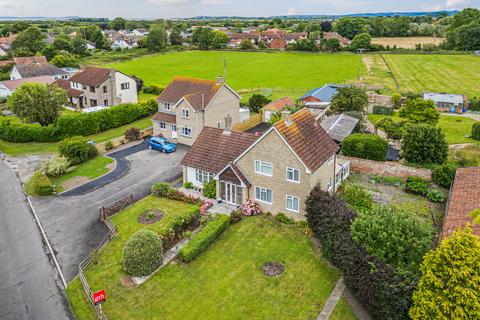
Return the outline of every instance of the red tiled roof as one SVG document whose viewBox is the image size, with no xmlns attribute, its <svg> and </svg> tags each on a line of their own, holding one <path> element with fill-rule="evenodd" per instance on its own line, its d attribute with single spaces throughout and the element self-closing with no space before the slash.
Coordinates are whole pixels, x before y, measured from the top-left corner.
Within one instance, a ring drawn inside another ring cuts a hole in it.
<svg viewBox="0 0 480 320">
<path fill-rule="evenodd" d="M 230 35 L 230 39 L 233 40 L 251 39 L 258 39 L 260 38 L 260 34 L 258 33 L 233 33 Z"/>
<path fill-rule="evenodd" d="M 225 135 L 223 129 L 208 127 L 204 127 L 200 134 L 187 154 L 182 161 L 181 164 L 185 166 L 203 170 L 211 173 L 216 174 L 226 167 L 232 161 L 250 146 L 258 137 L 253 134 L 241 132 L 236 132 L 232 131 L 229 135 Z"/>
<path fill-rule="evenodd" d="M 338 39 L 342 45 L 346 46 L 350 45 L 351 41 L 348 39 L 342 36 L 336 32 L 324 32 L 323 34 L 323 38 L 326 40 L 333 38 Z"/>
<path fill-rule="evenodd" d="M 13 59 L 15 64 L 18 65 L 29 65 L 33 64 L 38 65 L 46 65 L 49 63 L 48 62 L 45 56 L 31 56 L 27 57 L 14 57 Z"/>
<path fill-rule="evenodd" d="M 480 236 L 480 225 L 474 225 L 470 213 L 474 210 L 480 208 L 480 167 L 469 167 L 467 168 L 461 168 L 457 169 L 452 189 L 451 188 L 448 204 L 447 213 L 443 225 L 441 239 L 445 238 L 451 235 L 459 227 L 463 228 L 469 223 L 473 233 Z"/>
<path fill-rule="evenodd" d="M 176 124 L 176 118 L 175 114 L 171 114 L 162 112 L 156 112 L 152 118 L 152 119 L 159 122 L 164 122 L 170 124 Z"/>
<path fill-rule="evenodd" d="M 284 49 L 286 46 L 286 41 L 282 38 L 278 37 L 276 38 L 275 38 L 270 42 L 269 47 L 271 49 Z"/>
<path fill-rule="evenodd" d="M 282 97 L 284 98 L 279 99 L 268 104 L 263 107 L 264 110 L 274 111 L 277 112 L 281 111 L 285 108 L 289 106 L 294 106 L 295 104 L 293 100 L 291 98 L 287 97 Z"/>
<path fill-rule="evenodd" d="M 82 95 L 83 95 L 83 91 L 76 89 L 71 87 L 70 82 L 69 80 L 59 79 L 52 83 L 67 91 L 68 98 L 69 97 L 78 97 Z"/>
<path fill-rule="evenodd" d="M 305 108 L 291 115 L 291 122 L 288 126 L 283 119 L 276 123 L 275 127 L 285 140 L 295 152 L 305 165 L 313 172 L 315 171 L 333 155 L 339 150 L 338 145 L 332 140 L 324 129 L 316 121 L 313 115 Z"/>
<path fill-rule="evenodd" d="M 13 61 L 11 60 L 2 60 L 4 61 L 0 61 L 0 67 L 5 67 L 9 65 L 13 65 Z"/>
<path fill-rule="evenodd" d="M 39 76 L 37 77 L 33 77 L 14 80 L 8 80 L 2 81 L 2 85 L 3 83 L 7 88 L 11 90 L 15 90 L 15 89 L 23 84 L 28 83 L 50 84 L 54 82 L 54 79 L 50 76 Z"/>
<path fill-rule="evenodd" d="M 175 77 L 171 83 L 164 89 L 158 98 L 158 102 L 167 102 L 173 104 L 177 104 L 184 96 L 188 102 L 196 111 L 200 111 L 209 104 L 222 85 L 215 81 L 183 77 Z"/>
<path fill-rule="evenodd" d="M 88 66 L 82 71 L 72 76 L 70 79 L 73 82 L 75 82 L 90 86 L 97 87 L 99 86 L 109 78 L 111 74 L 111 69 L 103 68 Z"/>
<path fill-rule="evenodd" d="M 16 39 L 17 35 L 16 34 L 6 37 L 0 37 L 0 44 L 7 44 L 9 45 Z"/>
</svg>

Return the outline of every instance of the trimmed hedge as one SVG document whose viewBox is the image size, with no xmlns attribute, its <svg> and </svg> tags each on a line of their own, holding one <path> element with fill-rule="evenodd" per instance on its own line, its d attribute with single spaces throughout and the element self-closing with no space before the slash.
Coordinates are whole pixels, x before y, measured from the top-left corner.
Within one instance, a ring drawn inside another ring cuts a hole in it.
<svg viewBox="0 0 480 320">
<path fill-rule="evenodd" d="M 201 231 L 182 248 L 179 252 L 179 257 L 183 262 L 187 263 L 192 261 L 208 248 L 226 229 L 230 223 L 230 217 L 226 215 L 219 215 L 218 218 L 211 222 Z"/>
<path fill-rule="evenodd" d="M 186 212 L 179 216 L 177 216 L 166 224 L 159 233 L 163 243 L 165 251 L 169 249 L 182 237 L 183 232 L 195 229 L 199 225 L 200 221 L 200 212 L 198 208 L 194 208 Z"/>
<path fill-rule="evenodd" d="M 163 248 L 162 241 L 159 235 L 150 230 L 142 229 L 137 232 L 129 238 L 124 247 L 123 252 L 123 266 L 127 274 L 138 277 L 150 275 L 154 271 L 160 266 L 163 260 Z"/>
<path fill-rule="evenodd" d="M 342 144 L 341 150 L 344 155 L 354 157 L 373 160 L 380 161 L 385 161 L 387 153 L 388 148 L 388 144 L 386 140 L 376 135 L 362 134 L 352 134 L 345 139 Z"/>
<path fill-rule="evenodd" d="M 471 135 L 472 139 L 476 140 L 480 140 L 480 122 L 475 122 L 472 126 L 472 130 Z"/>
<path fill-rule="evenodd" d="M 26 193 L 32 196 L 47 196 L 53 194 L 54 190 L 53 184 L 49 178 L 41 173 L 37 171 L 30 179 L 25 185 L 25 189 Z"/>
<path fill-rule="evenodd" d="M 0 121 L 0 139 L 12 142 L 20 143 L 33 142 L 56 142 L 68 137 L 80 135 L 81 136 L 86 136 L 94 134 L 110 129 L 119 127 L 148 116 L 154 113 L 158 108 L 155 100 L 151 100 L 135 104 L 124 104 L 115 106 L 98 112 L 73 114 L 60 116 L 53 125 L 42 127 L 37 124 L 13 124 L 9 121 Z"/>
<path fill-rule="evenodd" d="M 392 108 L 378 105 L 375 105 L 373 108 L 372 113 L 378 115 L 384 115 L 391 116 L 393 112 Z"/>
</svg>

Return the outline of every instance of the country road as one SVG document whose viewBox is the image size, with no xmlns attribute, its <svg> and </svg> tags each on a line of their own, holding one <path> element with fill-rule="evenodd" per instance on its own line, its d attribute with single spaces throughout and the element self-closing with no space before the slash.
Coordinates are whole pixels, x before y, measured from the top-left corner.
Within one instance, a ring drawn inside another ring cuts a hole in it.
<svg viewBox="0 0 480 320">
<path fill-rule="evenodd" d="M 15 174 L 4 161 L 0 160 L 0 319 L 4 320 L 37 319 L 70 319 L 70 314 L 68 304 L 65 295 L 57 286 L 58 277 L 46 253 L 39 230 Z"/>
</svg>

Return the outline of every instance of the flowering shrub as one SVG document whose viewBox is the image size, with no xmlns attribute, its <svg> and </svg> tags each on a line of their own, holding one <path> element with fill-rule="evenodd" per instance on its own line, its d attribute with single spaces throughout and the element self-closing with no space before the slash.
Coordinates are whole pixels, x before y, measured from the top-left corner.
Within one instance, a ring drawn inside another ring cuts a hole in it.
<svg viewBox="0 0 480 320">
<path fill-rule="evenodd" d="M 42 166 L 42 170 L 47 176 L 56 177 L 63 175 L 67 170 L 70 164 L 67 158 L 59 155 L 56 155 L 48 161 Z"/>
<path fill-rule="evenodd" d="M 242 205 L 242 211 L 243 215 L 248 216 L 253 216 L 257 215 L 261 213 L 261 209 L 259 204 L 256 201 L 252 200 L 246 200 Z"/>
<path fill-rule="evenodd" d="M 213 206 L 213 202 L 209 201 L 204 201 L 201 207 L 200 208 L 200 213 L 203 214 L 207 214 L 208 209 L 209 209 Z"/>
</svg>

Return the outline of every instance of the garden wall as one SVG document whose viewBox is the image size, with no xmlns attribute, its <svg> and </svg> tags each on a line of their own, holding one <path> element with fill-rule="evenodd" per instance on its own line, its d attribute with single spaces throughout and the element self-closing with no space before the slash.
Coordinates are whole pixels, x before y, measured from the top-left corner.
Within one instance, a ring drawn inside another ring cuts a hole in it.
<svg viewBox="0 0 480 320">
<path fill-rule="evenodd" d="M 351 171 L 355 173 L 372 174 L 383 176 L 394 176 L 402 178 L 406 178 L 409 176 L 417 176 L 427 180 L 431 180 L 431 170 L 427 169 L 410 167 L 402 165 L 398 163 L 392 162 L 381 162 L 370 160 L 356 158 L 350 157 L 340 156 L 339 157 L 351 161 Z"/>
</svg>

